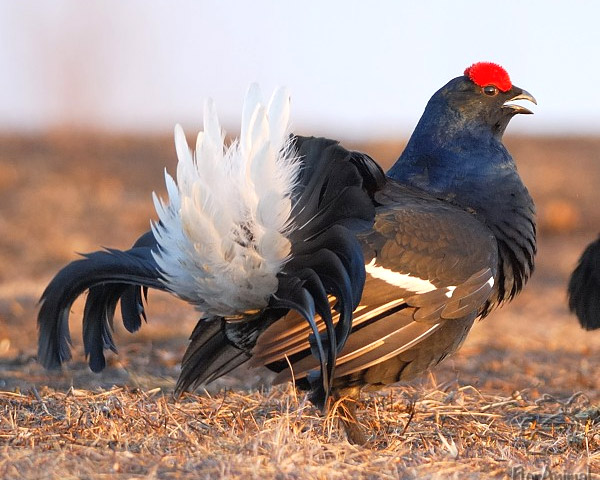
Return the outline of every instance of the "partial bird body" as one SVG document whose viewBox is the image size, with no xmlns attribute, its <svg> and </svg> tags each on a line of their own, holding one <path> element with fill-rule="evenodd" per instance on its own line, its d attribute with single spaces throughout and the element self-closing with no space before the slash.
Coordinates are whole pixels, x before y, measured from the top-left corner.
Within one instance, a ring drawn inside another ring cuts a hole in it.
<svg viewBox="0 0 600 480">
<path fill-rule="evenodd" d="M 568 286 L 569 307 L 571 311 L 576 314 L 581 326 L 587 330 L 594 330 L 600 328 L 600 237 L 589 244 L 581 255 L 577 266 L 571 275 Z"/>
<path fill-rule="evenodd" d="M 352 325 L 353 331 L 337 359 L 335 377 L 340 377 L 371 366 L 403 352 L 439 331 L 445 320 L 460 318 L 463 312 L 476 313 L 483 309 L 493 289 L 494 277 L 490 265 L 494 268 L 497 263 L 496 246 L 492 234 L 470 214 L 415 189 L 390 180 L 376 197 L 381 204 L 376 213 L 373 230 L 357 235 L 362 246 L 367 275 L 361 303 L 355 311 Z M 307 354 L 309 328 L 296 316 L 289 313 L 289 317 L 272 325 L 260 337 L 252 353 L 251 365 L 269 364 L 289 358 L 292 364 L 294 378 L 299 379 L 316 367 L 314 357 Z M 277 378 L 282 381 L 289 379 L 291 373 L 287 368 Z M 294 356 L 302 352 L 305 356 L 296 362 Z M 320 329 L 324 329 L 322 322 L 318 322 Z M 430 225 L 424 230 L 421 225 Z"/>
<path fill-rule="evenodd" d="M 143 300 L 147 287 L 166 290 L 195 305 L 204 314 L 192 334 L 175 392 L 179 393 L 211 381 L 242 364 L 267 367 L 277 372 L 276 382 L 295 378 L 297 386 L 311 390 L 311 401 L 325 409 L 330 394 L 356 396 L 362 387 L 374 388 L 413 378 L 458 350 L 476 318 L 485 316 L 495 307 L 517 295 L 533 271 L 535 250 L 535 208 L 510 156 L 500 141 L 508 122 L 516 113 L 532 113 L 507 102 L 520 98 L 535 101 L 531 95 L 511 83 L 507 73 L 495 64 L 479 63 L 452 80 L 432 97 L 402 156 L 387 174 L 367 155 L 347 150 L 331 139 L 288 135 L 289 101 L 281 90 L 265 108 L 255 87 L 250 88 L 243 111 L 240 141 L 227 149 L 211 103 L 205 111 L 205 132 L 198 137 L 195 156 L 190 153 L 180 128 L 175 131 L 179 162 L 176 182 L 166 175 L 169 203 L 154 199 L 160 221 L 128 251 L 96 252 L 63 268 L 44 291 L 39 317 L 39 359 L 46 367 L 56 367 L 69 358 L 68 310 L 75 298 L 89 288 L 84 317 L 84 345 L 93 370 L 104 368 L 104 348 L 114 349 L 110 331 L 118 300 L 126 329 L 136 331 L 145 315 Z"/>
</svg>

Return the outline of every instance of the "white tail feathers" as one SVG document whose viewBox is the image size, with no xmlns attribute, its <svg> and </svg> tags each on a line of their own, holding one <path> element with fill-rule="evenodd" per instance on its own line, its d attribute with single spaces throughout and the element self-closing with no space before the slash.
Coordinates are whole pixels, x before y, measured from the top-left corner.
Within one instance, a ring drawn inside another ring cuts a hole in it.
<svg viewBox="0 0 600 480">
<path fill-rule="evenodd" d="M 228 316 L 265 307 L 278 286 L 277 275 L 289 257 L 291 246 L 287 236 L 293 227 L 290 220 L 291 198 L 299 167 L 289 135 L 290 100 L 286 89 L 277 89 L 266 108 L 261 102 L 259 87 L 253 83 L 249 89 L 244 103 L 240 139 L 225 148 L 224 139 L 213 102 L 207 100 L 204 111 L 204 132 L 198 133 L 195 154 L 190 151 L 182 129 L 178 124 L 175 128 L 175 142 L 178 159 L 177 182 L 165 171 L 165 178 L 169 200 L 167 204 L 153 195 L 160 223 L 151 225 L 160 249 L 154 256 L 163 274 L 165 284 L 173 293 L 197 305 L 199 309 L 210 315 Z"/>
</svg>

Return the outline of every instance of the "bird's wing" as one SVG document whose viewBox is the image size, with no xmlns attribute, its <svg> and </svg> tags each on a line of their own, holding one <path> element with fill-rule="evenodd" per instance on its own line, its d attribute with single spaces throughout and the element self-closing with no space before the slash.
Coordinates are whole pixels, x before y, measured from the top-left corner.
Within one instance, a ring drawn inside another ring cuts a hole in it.
<svg viewBox="0 0 600 480">
<path fill-rule="evenodd" d="M 582 255 L 576 268 L 573 272 L 568 285 L 569 305 L 570 310 L 577 315 L 582 327 L 588 330 L 592 330 L 600 328 L 600 237 L 588 246 Z"/>
<path fill-rule="evenodd" d="M 360 303 L 354 312 L 351 335 L 337 358 L 335 376 L 340 377 L 384 361 L 416 345 L 440 328 L 445 322 L 468 317 L 473 318 L 483 311 L 493 292 L 498 260 L 497 244 L 490 230 L 468 213 L 450 204 L 436 199 L 420 191 L 389 181 L 384 189 L 375 195 L 375 200 L 379 205 L 373 230 L 358 236 L 363 248 L 366 273 L 366 282 Z M 276 322 L 259 337 L 253 352 L 252 365 L 282 365 L 290 361 L 295 378 L 300 378 L 319 365 L 310 355 L 309 332 L 302 321 L 290 313 L 284 319 Z M 277 376 L 280 381 L 288 380 L 292 373 L 287 368 Z M 324 329 L 323 323 L 318 321 L 319 328 Z"/>
</svg>

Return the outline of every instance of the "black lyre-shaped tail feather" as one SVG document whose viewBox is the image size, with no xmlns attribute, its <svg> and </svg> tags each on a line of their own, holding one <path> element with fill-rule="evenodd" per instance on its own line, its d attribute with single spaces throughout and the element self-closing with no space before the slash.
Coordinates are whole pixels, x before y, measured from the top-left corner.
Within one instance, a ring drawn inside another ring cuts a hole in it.
<svg viewBox="0 0 600 480">
<path fill-rule="evenodd" d="M 124 327 L 131 333 L 137 332 L 142 324 L 142 319 L 146 321 L 146 315 L 144 307 L 144 300 L 147 300 L 148 286 L 133 283 L 129 284 L 112 281 L 110 283 L 106 283 L 89 288 L 84 314 L 84 340 L 87 355 L 89 342 L 85 342 L 85 323 L 102 323 L 103 318 L 112 325 L 113 319 L 117 304 L 120 299 L 120 309 Z M 148 231 L 135 242 L 131 249 L 146 248 L 155 251 L 159 248 L 152 231 Z M 96 372 L 104 369 L 104 362 L 97 365 L 90 364 L 91 369 Z M 156 279 L 160 277 L 160 272 L 151 257 Z M 94 319 L 94 315 L 100 315 L 99 319 Z M 115 350 L 113 345 L 111 349 Z M 88 338 L 92 341 L 92 337 Z"/>
<path fill-rule="evenodd" d="M 346 342 L 352 326 L 352 312 L 359 304 L 366 277 L 362 248 L 356 237 L 356 233 L 372 228 L 375 215 L 374 192 L 380 189 L 385 182 L 384 173 L 376 163 L 366 155 L 346 150 L 334 141 L 321 138 L 308 138 L 298 137 L 295 144 L 303 163 L 298 186 L 295 193 L 292 217 L 295 227 L 290 236 L 292 247 L 291 257 L 280 276 L 279 290 L 275 295 L 276 302 L 274 306 L 291 308 L 298 311 L 309 323 L 313 332 L 310 338 L 313 353 L 319 360 L 321 370 L 308 376 L 312 389 L 311 399 L 318 407 L 325 408 L 331 387 L 337 355 Z M 317 312 L 324 322 L 326 330 L 320 335 L 314 319 L 307 317 Z M 333 325 L 329 296 L 335 297 L 336 301 L 333 307 L 340 315 L 337 325 Z"/>
<path fill-rule="evenodd" d="M 325 308 L 320 308 L 324 315 L 330 345 L 325 349 L 315 318 L 316 309 L 315 302 L 315 295 L 318 303 L 323 304 L 323 297 L 315 294 L 317 290 L 305 288 L 309 283 L 304 281 L 297 277 L 280 276 L 278 292 L 272 298 L 270 304 L 273 308 L 283 308 L 296 311 L 308 322 L 313 333 L 313 353 L 320 361 L 320 371 L 311 383 L 311 401 L 321 408 L 325 407 L 330 390 L 335 365 L 336 351 L 335 346 L 336 340 L 330 313 L 324 313 L 329 309 L 329 305 Z M 315 278 L 311 275 L 313 282 Z M 325 302 L 327 298 L 325 294 Z"/>
<path fill-rule="evenodd" d="M 56 368 L 71 358 L 70 347 L 71 342 L 68 321 L 71 306 L 78 296 L 89 289 L 93 293 L 87 300 L 84 311 L 83 330 L 85 352 L 89 357 L 89 363 L 92 371 L 101 371 L 105 364 L 103 349 L 116 350 L 111 335 L 113 319 L 117 301 L 125 293 L 134 297 L 137 303 L 137 295 L 142 295 L 140 290 L 126 290 L 129 285 L 145 288 L 149 287 L 164 290 L 164 286 L 160 279 L 160 274 L 149 247 L 136 247 L 126 251 L 122 251 L 111 249 L 84 255 L 83 259 L 73 261 L 61 270 L 51 281 L 42 295 L 38 321 L 39 334 L 38 351 L 38 359 L 47 368 Z M 135 329 L 135 323 L 129 316 L 129 329 Z"/>
</svg>

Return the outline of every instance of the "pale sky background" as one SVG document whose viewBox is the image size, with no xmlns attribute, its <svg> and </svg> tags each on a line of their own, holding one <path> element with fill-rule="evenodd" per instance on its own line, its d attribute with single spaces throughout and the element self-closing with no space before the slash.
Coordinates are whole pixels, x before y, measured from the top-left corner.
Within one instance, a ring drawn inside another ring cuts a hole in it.
<svg viewBox="0 0 600 480">
<path fill-rule="evenodd" d="M 287 85 L 293 94 L 292 117 L 296 131 L 356 140 L 409 134 L 432 93 L 475 61 L 490 60 L 505 66 L 515 84 L 533 93 L 539 102 L 534 118 L 517 118 L 509 128 L 511 133 L 600 133 L 600 2 L 571 1 L 565 2 L 512 0 L 492 1 L 322 1 L 112 0 L 94 1 L 72 0 L 35 1 L 27 0 L 0 0 L 0 130 L 41 131 L 65 127 L 168 134 L 177 121 L 190 133 L 200 128 L 203 99 L 214 97 L 222 122 L 233 133 L 237 133 L 243 96 L 249 82 L 259 81 L 266 95 L 277 85 Z"/>
</svg>

